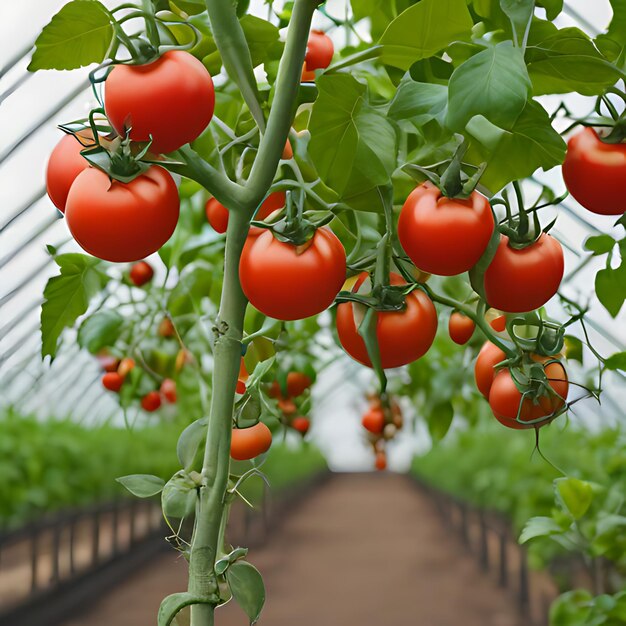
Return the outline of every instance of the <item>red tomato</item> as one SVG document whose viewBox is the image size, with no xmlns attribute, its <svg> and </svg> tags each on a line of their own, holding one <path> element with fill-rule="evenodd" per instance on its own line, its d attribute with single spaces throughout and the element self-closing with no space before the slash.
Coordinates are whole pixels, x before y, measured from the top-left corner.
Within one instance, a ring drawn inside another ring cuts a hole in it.
<svg viewBox="0 0 626 626">
<path fill-rule="evenodd" d="M 477 388 L 484 397 L 488 398 L 495 374 L 494 367 L 506 359 L 506 354 L 498 347 L 490 342 L 486 342 L 482 347 L 478 355 L 475 367 L 475 380 Z"/>
<path fill-rule="evenodd" d="M 211 121 L 215 104 L 215 95 L 213 82 L 209 73 L 200 61 L 186 51 L 175 50 L 166 52 L 154 62 L 143 65 L 115 65 L 105 82 L 105 109 L 110 123 L 120 135 L 125 136 L 125 128 L 132 128 L 130 136 L 133 141 L 148 141 L 152 136 L 153 142 L 150 149 L 153 153 L 166 153 L 171 152 L 196 139 Z"/>
<path fill-rule="evenodd" d="M 141 399 L 141 405 L 144 410 L 148 412 L 153 412 L 159 409 L 161 405 L 161 397 L 158 391 L 152 391 L 147 394 Z"/>
<path fill-rule="evenodd" d="M 492 211 L 488 200 L 478 192 L 473 192 L 469 199 L 453 199 L 443 196 L 441 191 L 432 183 L 426 182 L 415 189 L 408 197 L 401 211 L 398 226 L 398 236 L 405 251 L 419 269 L 428 273 L 447 276 L 455 275 L 470 270 L 480 259 L 487 247 L 495 226 Z"/>
<path fill-rule="evenodd" d="M 292 428 L 301 433 L 303 436 L 306 435 L 310 427 L 310 422 L 308 418 L 302 416 L 298 416 L 293 419 L 291 423 Z"/>
<path fill-rule="evenodd" d="M 243 357 L 242 357 L 240 362 L 239 377 L 238 375 L 239 380 L 243 381 L 247 381 L 249 374 L 246 368 L 245 362 Z"/>
<path fill-rule="evenodd" d="M 451 315 L 449 321 L 449 333 L 451 340 L 460 345 L 466 344 L 471 338 L 475 330 L 475 323 L 468 317 L 458 311 L 454 311 Z"/>
<path fill-rule="evenodd" d="M 111 391 L 118 392 L 121 388 L 123 384 L 124 380 L 123 376 L 122 376 L 116 372 L 108 372 L 103 375 L 102 379 L 102 383 L 105 388 Z"/>
<path fill-rule="evenodd" d="M 294 415 L 297 411 L 297 407 L 293 400 L 289 399 L 282 399 L 282 398 L 278 400 L 278 408 L 286 415 Z"/>
<path fill-rule="evenodd" d="M 174 380 L 167 378 L 162 381 L 160 388 L 161 395 L 165 398 L 167 402 L 171 403 L 175 403 L 177 400 L 177 393 L 176 384 Z"/>
<path fill-rule="evenodd" d="M 517 388 L 508 369 L 503 369 L 496 374 L 489 395 L 489 402 L 494 416 L 504 425 L 515 429 L 533 428 L 537 425 L 530 424 L 525 426 L 516 421 L 519 413 L 519 419 L 526 422 L 549 417 L 562 408 L 566 401 L 569 387 L 566 371 L 561 363 L 555 361 L 543 366 L 550 385 L 556 395 L 547 395 L 540 397 L 535 404 L 531 398 L 522 399 L 522 395 Z M 545 357 L 537 357 L 538 360 L 546 361 Z"/>
<path fill-rule="evenodd" d="M 302 252 L 292 244 L 278 241 L 269 230 L 256 237 L 248 237 L 242 253 L 239 270 L 242 289 L 252 305 L 267 316 L 282 320 L 293 320 L 306 318 L 320 313 L 330 306 L 344 283 L 346 268 L 346 258 L 345 251 L 340 241 L 330 230 L 323 228 L 317 230 Z"/>
<path fill-rule="evenodd" d="M 128 358 L 128 357 L 121 360 L 117 369 L 117 373 L 122 377 L 126 377 L 131 370 L 135 368 L 135 362 L 132 358 Z"/>
<path fill-rule="evenodd" d="M 291 143 L 289 139 L 287 139 L 281 158 L 284 160 L 288 160 L 292 159 L 294 155 L 293 150 Z"/>
<path fill-rule="evenodd" d="M 112 180 L 103 172 L 94 168 L 85 169 L 76 179 L 70 190 L 66 207 L 66 219 L 71 233 L 82 248 L 94 256 L 111 262 L 130 262 L 142 259 L 155 252 L 168 241 L 176 226 L 179 214 L 179 200 L 177 188 L 170 174 L 162 167 L 152 166 L 148 171 L 128 183 Z"/>
<path fill-rule="evenodd" d="M 383 368 L 394 368 L 413 362 L 425 354 L 432 344 L 437 330 L 437 313 L 433 303 L 425 293 L 419 290 L 415 290 L 406 297 L 406 310 L 377 312 L 377 335 L 381 359 Z M 372 367 L 364 341 L 358 332 L 354 317 L 354 303 L 341 303 L 337 309 L 336 323 L 339 339 L 344 349 L 351 357 L 363 364 Z M 389 278 L 392 285 L 401 285 L 406 283 L 398 274 L 392 273 Z M 367 277 L 367 273 L 363 273 L 355 284 L 354 288 L 355 292 Z"/>
<path fill-rule="evenodd" d="M 322 31 L 316 30 L 312 30 L 309 36 L 305 58 L 305 70 L 311 72 L 317 69 L 325 69 L 331 64 L 334 52 L 334 48 L 333 41 Z"/>
<path fill-rule="evenodd" d="M 506 316 L 501 315 L 496 317 L 489 322 L 493 330 L 497 332 L 503 332 L 506 328 Z"/>
<path fill-rule="evenodd" d="M 102 351 L 96 355 L 96 359 L 97 359 L 99 363 L 101 368 L 106 372 L 116 372 L 120 363 L 120 359 L 111 355 L 106 351 Z"/>
<path fill-rule="evenodd" d="M 251 427 L 243 429 L 233 429 L 232 434 L 230 455 L 234 460 L 249 460 L 265 452 L 270 448 L 272 441 L 272 435 L 270 429 L 262 422 L 260 422 Z"/>
<path fill-rule="evenodd" d="M 59 142 L 53 150 L 48 161 L 46 173 L 46 186 L 48 195 L 54 204 L 61 212 L 65 212 L 65 207 L 69 191 L 76 177 L 85 169 L 89 167 L 89 163 L 79 152 L 86 148 L 72 135 L 65 135 Z"/>
<path fill-rule="evenodd" d="M 508 245 L 508 237 L 502 235 L 495 257 L 485 272 L 484 283 L 487 300 L 490 306 L 506 312 L 527 312 L 541 307 L 557 293 L 564 273 L 564 260 L 561 244 L 554 238 L 544 232 L 536 242 L 523 249 L 517 249 Z"/>
<path fill-rule="evenodd" d="M 247 389 L 246 383 L 242 380 L 238 380 L 236 386 L 236 393 L 242 395 L 246 392 L 246 387 Z"/>
<path fill-rule="evenodd" d="M 387 466 L 387 460 L 385 452 L 381 451 L 377 451 L 375 459 L 375 466 L 376 470 L 381 471 L 386 470 Z"/>
<path fill-rule="evenodd" d="M 287 397 L 299 397 L 305 390 L 311 386 L 312 382 L 310 378 L 301 372 L 289 372 L 287 376 Z M 277 398 L 282 398 L 282 392 L 278 381 L 275 381 L 271 386 L 269 392 L 270 397 Z"/>
<path fill-rule="evenodd" d="M 385 424 L 385 417 L 382 410 L 372 409 L 365 413 L 362 418 L 362 424 L 365 429 L 374 434 L 379 434 L 383 432 Z"/>
<path fill-rule="evenodd" d="M 205 208 L 207 220 L 213 229 L 220 234 L 225 233 L 227 229 L 229 213 L 227 208 L 214 198 L 210 198 L 207 202 Z"/>
<path fill-rule="evenodd" d="M 601 141 L 596 131 L 590 128 L 586 128 L 569 140 L 566 158 L 562 168 L 563 175 L 567 188 L 574 198 L 586 209 L 599 215 L 622 215 L 626 210 L 626 143 L 608 144 Z"/>
<path fill-rule="evenodd" d="M 140 261 L 132 266 L 129 273 L 130 281 L 136 286 L 140 287 L 146 284 L 153 278 L 154 272 L 153 268 L 146 261 Z"/>
</svg>

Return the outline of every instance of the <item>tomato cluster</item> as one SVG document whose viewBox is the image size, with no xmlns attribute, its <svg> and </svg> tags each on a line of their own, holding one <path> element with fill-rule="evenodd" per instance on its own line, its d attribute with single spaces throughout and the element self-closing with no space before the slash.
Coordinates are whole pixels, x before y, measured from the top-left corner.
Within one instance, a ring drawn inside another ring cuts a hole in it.
<svg viewBox="0 0 626 626">
<path fill-rule="evenodd" d="M 369 404 L 368 410 L 362 415 L 362 426 L 367 432 L 368 441 L 372 447 L 375 457 L 375 468 L 381 472 L 387 468 L 387 456 L 385 448 L 388 442 L 392 440 L 403 426 L 403 418 L 401 410 L 397 402 L 392 398 L 388 398 L 384 401 L 380 396 L 374 394 L 368 396 Z"/>
<path fill-rule="evenodd" d="M 287 427 L 289 427 L 300 433 L 303 437 L 307 434 L 310 428 L 310 419 L 300 414 L 299 411 L 302 406 L 304 400 L 302 397 L 310 388 L 312 384 L 311 378 L 302 372 L 291 371 L 287 375 L 282 386 L 278 381 L 274 381 L 269 387 L 267 391 L 269 396 L 277 401 L 277 406 L 281 416 L 281 422 Z"/>
</svg>

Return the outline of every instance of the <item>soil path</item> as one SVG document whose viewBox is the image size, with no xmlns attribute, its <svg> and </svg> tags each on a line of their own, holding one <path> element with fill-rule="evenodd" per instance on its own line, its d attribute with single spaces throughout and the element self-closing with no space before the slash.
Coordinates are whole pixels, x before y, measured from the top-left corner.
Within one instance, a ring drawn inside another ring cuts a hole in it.
<svg viewBox="0 0 626 626">
<path fill-rule="evenodd" d="M 480 571 L 474 559 L 464 551 L 456 535 L 450 536 L 442 526 L 430 500 L 418 491 L 402 475 L 337 475 L 298 507 L 264 547 L 251 551 L 249 558 L 262 572 L 266 581 L 268 601 L 259 624 L 269 626 L 458 626 L 521 626 L 511 597 Z M 163 595 L 184 589 L 186 564 L 171 555 L 166 555 L 95 605 L 89 612 L 65 626 L 154 626 L 156 611 Z M 245 626 L 248 622 L 238 607 L 231 603 L 218 612 L 216 626 Z"/>
</svg>

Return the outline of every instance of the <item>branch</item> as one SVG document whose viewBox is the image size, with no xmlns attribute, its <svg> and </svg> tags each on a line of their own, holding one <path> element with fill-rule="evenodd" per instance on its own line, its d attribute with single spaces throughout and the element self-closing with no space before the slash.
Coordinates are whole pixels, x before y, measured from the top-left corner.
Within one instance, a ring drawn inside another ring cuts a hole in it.
<svg viewBox="0 0 626 626">
<path fill-rule="evenodd" d="M 265 118 L 261 107 L 259 94 L 252 64 L 251 56 L 247 41 L 235 10 L 235 4 L 230 0 L 205 0 L 210 21 L 212 34 L 226 70 L 230 78 L 237 84 L 250 111 L 261 131 L 265 131 Z"/>
<path fill-rule="evenodd" d="M 298 93 L 312 18 L 318 3 L 317 0 L 296 0 L 289 27 L 285 48 L 280 62 L 276 84 L 276 95 L 272 105 L 268 120 L 266 132 L 262 138 L 257 156 L 254 162 L 246 188 L 247 196 L 251 202 L 256 201 L 271 185 L 290 130 L 294 113 L 294 105 Z"/>
</svg>

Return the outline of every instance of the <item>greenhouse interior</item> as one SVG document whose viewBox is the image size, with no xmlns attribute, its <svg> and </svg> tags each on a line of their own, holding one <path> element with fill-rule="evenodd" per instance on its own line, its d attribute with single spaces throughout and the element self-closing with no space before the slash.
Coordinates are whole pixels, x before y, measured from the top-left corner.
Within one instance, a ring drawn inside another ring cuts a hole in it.
<svg viewBox="0 0 626 626">
<path fill-rule="evenodd" d="M 620 0 L 23 0 L 3 5 L 0 36 L 0 626 L 374 626 L 626 626 L 626 2 Z"/>
</svg>

